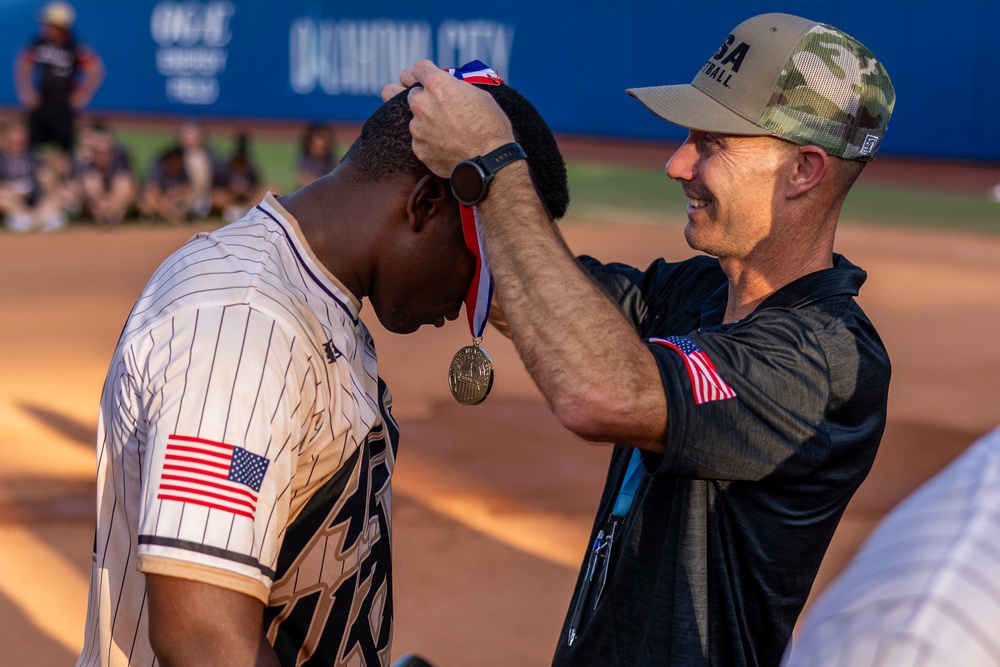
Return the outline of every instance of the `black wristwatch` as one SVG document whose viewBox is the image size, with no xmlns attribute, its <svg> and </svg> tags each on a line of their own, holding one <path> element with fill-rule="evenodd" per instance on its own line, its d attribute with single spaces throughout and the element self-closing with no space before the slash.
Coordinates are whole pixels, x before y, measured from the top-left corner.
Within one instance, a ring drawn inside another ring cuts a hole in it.
<svg viewBox="0 0 1000 667">
<path fill-rule="evenodd" d="M 460 162 L 454 167 L 451 177 L 451 188 L 455 197 L 459 202 L 468 206 L 472 206 L 482 201 L 487 195 L 490 182 L 499 169 L 519 159 L 527 159 L 526 155 L 520 144 L 514 142 L 502 146 L 490 153 Z"/>
</svg>

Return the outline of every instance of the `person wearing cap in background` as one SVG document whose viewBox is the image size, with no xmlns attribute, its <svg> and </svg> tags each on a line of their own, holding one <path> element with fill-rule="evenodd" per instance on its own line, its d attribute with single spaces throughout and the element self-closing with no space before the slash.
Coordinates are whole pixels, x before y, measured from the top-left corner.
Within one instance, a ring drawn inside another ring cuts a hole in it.
<svg viewBox="0 0 1000 667">
<path fill-rule="evenodd" d="M 101 58 L 92 48 L 76 40 L 73 31 L 76 15 L 72 5 L 56 0 L 46 5 L 39 15 L 40 34 L 18 55 L 15 76 L 17 94 L 21 104 L 29 113 L 30 139 L 33 150 L 48 143 L 57 146 L 62 158 L 60 166 L 68 169 L 75 140 L 76 113 L 85 108 L 104 80 L 105 69 Z"/>
<path fill-rule="evenodd" d="M 553 665 L 778 665 L 843 510 L 871 467 L 885 424 L 890 362 L 878 334 L 854 299 L 867 274 L 832 250 L 840 209 L 847 192 L 882 140 L 896 99 L 885 69 L 865 46 L 836 28 L 785 14 L 765 14 L 740 23 L 707 60 L 691 84 L 627 90 L 659 117 L 689 129 L 688 137 L 666 164 L 666 173 L 688 196 L 686 240 L 705 255 L 674 263 L 656 259 L 646 270 L 572 257 L 534 192 L 524 160 L 497 163 L 489 154 L 513 139 L 508 125 L 489 99 L 423 60 L 400 74 L 409 91 L 415 154 L 439 175 L 451 175 L 456 195 L 476 205 L 502 313 L 522 360 L 561 423 L 587 441 L 615 442 L 608 476 Z M 483 155 L 477 177 L 464 160 Z M 393 83 L 382 94 L 387 97 L 401 88 Z"/>
</svg>

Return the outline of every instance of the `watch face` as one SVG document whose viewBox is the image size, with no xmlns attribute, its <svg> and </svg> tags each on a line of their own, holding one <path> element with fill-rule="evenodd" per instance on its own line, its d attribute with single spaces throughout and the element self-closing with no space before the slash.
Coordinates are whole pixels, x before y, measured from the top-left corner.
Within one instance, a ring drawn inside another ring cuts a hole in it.
<svg viewBox="0 0 1000 667">
<path fill-rule="evenodd" d="M 461 203 L 471 206 L 481 201 L 485 192 L 484 174 L 480 167 L 471 161 L 464 161 L 455 166 L 451 176 L 451 188 L 454 195 Z"/>
</svg>

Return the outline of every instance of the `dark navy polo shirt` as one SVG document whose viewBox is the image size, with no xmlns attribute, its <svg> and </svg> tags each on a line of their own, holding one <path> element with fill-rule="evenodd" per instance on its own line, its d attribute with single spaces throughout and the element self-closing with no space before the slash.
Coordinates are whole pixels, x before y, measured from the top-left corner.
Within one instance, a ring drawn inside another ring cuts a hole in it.
<svg viewBox="0 0 1000 667">
<path fill-rule="evenodd" d="M 837 254 L 832 268 L 801 277 L 768 297 L 753 313 L 737 323 L 722 324 L 728 293 L 726 279 L 716 259 L 701 256 L 680 263 L 654 262 L 646 271 L 581 257 L 583 264 L 621 306 L 657 359 L 667 396 L 668 424 L 664 455 L 643 454 L 645 472 L 612 556 L 612 568 L 596 609 L 586 609 L 573 646 L 567 644 L 570 617 L 581 589 L 579 580 L 552 664 L 635 667 L 647 665 L 777 665 L 844 509 L 872 465 L 885 424 L 890 363 L 874 327 L 854 299 L 867 274 Z M 632 450 L 616 446 L 591 538 L 606 525 Z"/>
</svg>

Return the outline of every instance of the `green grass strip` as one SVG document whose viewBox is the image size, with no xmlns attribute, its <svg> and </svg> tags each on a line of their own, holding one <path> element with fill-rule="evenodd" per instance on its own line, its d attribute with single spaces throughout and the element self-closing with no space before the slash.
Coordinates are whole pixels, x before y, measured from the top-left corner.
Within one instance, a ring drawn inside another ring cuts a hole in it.
<svg viewBox="0 0 1000 667">
<path fill-rule="evenodd" d="M 967 229 L 1000 233 L 1000 205 L 981 197 L 957 193 L 876 186 L 858 184 L 852 189 L 843 208 L 841 219 L 872 224 L 911 225 L 925 227 Z M 599 210 L 604 218 L 609 210 L 616 209 L 649 214 L 659 214 L 683 219 L 686 199 L 679 185 L 670 181 L 661 169 L 636 168 L 574 161 L 568 164 L 571 201 L 568 217 L 578 216 L 585 217 Z M 293 139 L 256 138 L 251 135 L 251 150 L 260 171 L 261 179 L 281 193 L 292 192 L 298 147 Z M 131 151 L 135 173 L 142 178 L 155 156 L 175 141 L 175 135 L 164 131 L 121 130 L 117 135 Z M 220 157 L 228 154 L 232 147 L 232 137 L 216 138 L 210 136 L 211 145 Z"/>
<path fill-rule="evenodd" d="M 1000 203 L 989 201 L 986 197 L 960 193 L 867 185 L 858 183 L 850 192 L 842 210 L 841 219 L 865 223 L 963 229 L 1000 233 Z M 633 168 L 587 163 L 571 163 L 568 167 L 571 195 L 570 214 L 585 215 L 590 211 L 617 208 L 646 212 L 657 212 L 673 216 L 684 216 L 686 199 L 679 185 L 670 181 L 662 170 Z"/>
</svg>

